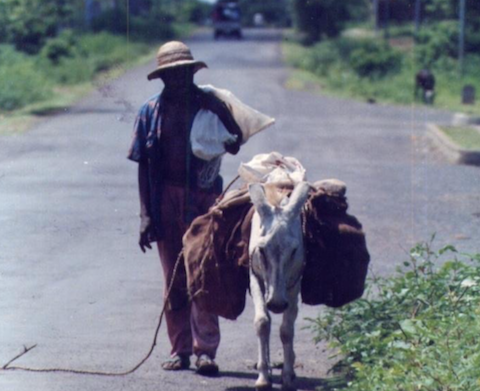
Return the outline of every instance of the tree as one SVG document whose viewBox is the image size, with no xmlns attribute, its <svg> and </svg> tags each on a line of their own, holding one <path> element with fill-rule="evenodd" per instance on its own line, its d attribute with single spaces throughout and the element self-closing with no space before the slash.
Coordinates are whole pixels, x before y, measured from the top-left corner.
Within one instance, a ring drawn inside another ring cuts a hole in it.
<svg viewBox="0 0 480 391">
<path fill-rule="evenodd" d="M 56 35 L 61 25 L 68 24 L 73 14 L 76 1 L 60 0 L 2 0 L 0 16 L 0 23 L 3 27 L 4 37 L 4 42 L 10 43 L 14 44 L 17 49 L 31 54 L 38 52 L 48 37 L 52 37 Z"/>
<path fill-rule="evenodd" d="M 333 37 L 338 36 L 344 26 L 345 22 L 368 15 L 369 6 L 367 1 L 363 0 L 293 0 L 293 10 L 295 22 L 298 30 L 305 35 L 305 39 L 307 43 L 312 43 L 320 40 L 324 37 Z"/>
</svg>

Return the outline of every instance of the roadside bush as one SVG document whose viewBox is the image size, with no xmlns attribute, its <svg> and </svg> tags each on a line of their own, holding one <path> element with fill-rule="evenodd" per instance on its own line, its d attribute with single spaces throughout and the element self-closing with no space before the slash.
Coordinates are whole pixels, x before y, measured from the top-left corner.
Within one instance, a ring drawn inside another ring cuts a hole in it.
<svg viewBox="0 0 480 391">
<path fill-rule="evenodd" d="M 420 67 L 432 68 L 438 61 L 448 58 L 456 58 L 458 54 L 458 22 L 448 21 L 446 22 L 440 22 L 422 29 L 417 38 L 417 43 L 415 49 L 415 57 L 417 62 Z"/>
<path fill-rule="evenodd" d="M 30 58 L 23 53 L 16 50 L 13 45 L 1 44 L 0 47 L 0 67 L 5 66 L 13 65 L 19 63 L 27 61 Z"/>
<path fill-rule="evenodd" d="M 3 25 L 3 30 L 5 42 L 11 43 L 15 45 L 16 49 L 31 54 L 37 54 L 41 49 L 47 38 L 55 36 L 61 23 L 68 23 L 73 13 L 73 7 L 72 2 L 53 0 L 2 0 L 0 11 L 2 14 L 0 21 Z"/>
<path fill-rule="evenodd" d="M 200 2 L 195 0 L 189 0 L 182 3 L 179 11 L 178 20 L 181 22 L 188 22 L 200 24 L 204 24 L 210 17 L 212 12 L 212 5 L 208 3 L 204 2 Z M 247 11 L 250 12 L 250 9 Z"/>
<path fill-rule="evenodd" d="M 72 85 L 86 82 L 92 79 L 95 73 L 95 69 L 91 61 L 84 57 L 77 56 L 75 57 L 64 57 L 59 60 L 57 64 L 53 65 L 48 61 L 44 59 L 40 59 L 38 62 L 39 66 L 42 71 L 51 82 L 55 84 L 66 85 Z"/>
<path fill-rule="evenodd" d="M 308 56 L 305 57 L 305 69 L 314 73 L 320 76 L 324 76 L 328 75 L 333 66 L 338 65 L 340 61 L 337 47 L 330 41 L 326 41 L 328 42 L 323 42 L 316 45 L 310 50 Z"/>
<path fill-rule="evenodd" d="M 164 40 L 172 39 L 174 37 L 175 33 L 173 25 L 173 18 L 169 14 L 163 13 L 153 13 L 145 17 L 136 17 L 132 18 L 130 29 L 130 33 L 133 38 L 140 41 L 151 42 L 158 42 Z"/>
<path fill-rule="evenodd" d="M 89 61 L 93 68 L 93 72 L 103 71 L 121 63 L 134 59 L 148 51 L 148 46 L 139 43 L 129 44 L 124 37 L 115 36 L 106 32 L 102 32 L 97 34 L 87 34 L 80 37 L 78 41 L 80 51 L 83 53 L 84 61 Z"/>
<path fill-rule="evenodd" d="M 15 61 L 11 63 L 7 64 L 2 61 L 0 64 L 0 86 L 2 86 L 0 90 L 0 111 L 9 111 L 20 108 L 32 103 L 40 101 L 49 97 L 52 92 L 43 74 L 38 70 L 33 61 L 24 56 L 21 61 Z"/>
<path fill-rule="evenodd" d="M 353 20 L 368 12 L 368 2 L 356 0 L 345 0 L 341 1 L 335 0 L 293 0 L 292 7 L 296 26 L 300 32 L 304 34 L 304 44 L 312 44 L 319 41 L 325 37 L 333 38 L 339 35 L 346 22 Z"/>
<path fill-rule="evenodd" d="M 337 310 L 329 309 L 311 322 L 316 341 L 325 340 L 338 349 L 342 357 L 336 367 L 343 370 L 348 380 L 348 389 L 354 391 L 374 390 L 379 391 L 443 391 L 478 390 L 480 375 L 480 352 L 478 348 L 480 341 L 480 254 L 472 255 L 460 254 L 453 246 L 447 246 L 437 252 L 432 251 L 431 242 L 417 245 L 410 252 L 410 260 L 405 262 L 398 275 L 390 278 L 374 278 L 368 296 Z M 448 254 L 451 258 L 445 262 L 444 257 Z"/>
<path fill-rule="evenodd" d="M 128 27 L 127 20 L 128 22 L 128 16 L 125 9 L 118 7 L 119 8 L 114 8 L 104 11 L 93 20 L 91 26 L 94 32 L 108 32 L 113 34 L 122 35 L 126 35 Z"/>
<path fill-rule="evenodd" d="M 358 76 L 374 79 L 397 73 L 401 69 L 402 61 L 402 56 L 400 53 L 393 49 L 385 42 L 376 40 L 361 40 L 358 46 L 351 54 L 350 59 L 350 64 L 352 68 Z"/>
<path fill-rule="evenodd" d="M 59 56 L 57 60 L 53 62 L 49 59 L 46 52 L 38 61 L 39 66 L 51 81 L 61 84 L 70 85 L 85 82 L 91 80 L 96 73 L 108 70 L 117 65 L 125 63 L 133 60 L 147 52 L 148 48 L 146 45 L 138 43 L 127 43 L 123 37 L 113 35 L 106 32 L 102 32 L 97 34 L 88 34 L 82 35 L 75 39 L 76 44 L 72 46 L 68 45 L 68 55 Z M 65 46 L 62 44 L 58 46 L 52 46 L 55 48 Z M 55 39 L 56 43 L 61 40 Z"/>
<path fill-rule="evenodd" d="M 74 34 L 72 30 L 64 30 L 61 34 L 54 38 L 47 40 L 40 53 L 40 56 L 49 60 L 53 64 L 57 65 L 62 58 L 70 58 L 76 56 L 76 47 L 77 41 Z"/>
<path fill-rule="evenodd" d="M 128 16 L 126 12 L 123 8 L 119 8 L 106 11 L 93 20 L 92 27 L 93 31 L 98 32 L 110 33 L 124 37 L 128 34 L 134 39 L 146 41 L 159 41 L 173 38 L 174 34 L 173 24 L 174 20 L 173 16 L 156 8 L 147 14 L 142 16 Z"/>
</svg>

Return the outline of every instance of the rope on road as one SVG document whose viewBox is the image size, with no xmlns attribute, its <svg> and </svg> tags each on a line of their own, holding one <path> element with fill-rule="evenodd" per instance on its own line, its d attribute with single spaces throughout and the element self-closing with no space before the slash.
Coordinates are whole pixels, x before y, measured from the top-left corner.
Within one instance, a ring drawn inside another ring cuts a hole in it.
<svg viewBox="0 0 480 391">
<path fill-rule="evenodd" d="M 34 368 L 18 366 L 11 366 L 12 363 L 20 358 L 36 347 L 38 345 L 34 345 L 28 348 L 24 346 L 24 351 L 16 356 L 4 365 L 1 369 L 5 371 L 22 371 L 38 373 L 66 373 L 82 375 L 86 375 L 107 376 L 111 377 L 120 376 L 125 376 L 133 373 L 141 367 L 151 356 L 156 346 L 158 336 L 162 323 L 167 304 L 173 285 L 179 265 L 183 255 L 183 249 L 178 256 L 174 268 L 171 280 L 166 294 L 164 299 L 164 303 L 159 318 L 152 343 L 150 349 L 144 358 L 136 365 L 128 371 L 120 372 L 96 371 L 61 368 Z"/>
<path fill-rule="evenodd" d="M 156 346 L 158 336 L 162 323 L 167 304 L 173 285 L 180 262 L 183 256 L 183 249 L 179 254 L 174 267 L 172 277 L 167 291 L 154 335 L 153 341 L 149 351 L 143 359 L 136 365 L 128 371 L 120 372 L 96 371 L 82 370 L 62 368 L 34 368 L 18 366 L 11 366 L 12 363 L 22 357 L 36 347 L 36 344 L 28 348 L 24 345 L 24 351 L 13 358 L 4 365 L 0 370 L 9 371 L 22 371 L 38 373 L 66 373 L 82 375 L 111 376 L 109 377 L 121 376 L 125 376 L 133 373 L 141 367 L 151 356 Z M 238 174 L 229 184 L 218 198 L 217 202 L 224 197 L 226 193 L 231 187 L 240 177 Z"/>
</svg>

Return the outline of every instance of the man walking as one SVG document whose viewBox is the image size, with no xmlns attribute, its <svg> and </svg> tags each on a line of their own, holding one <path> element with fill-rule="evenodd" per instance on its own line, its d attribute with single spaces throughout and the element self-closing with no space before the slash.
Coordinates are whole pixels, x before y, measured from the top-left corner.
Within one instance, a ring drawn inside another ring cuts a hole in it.
<svg viewBox="0 0 480 391">
<path fill-rule="evenodd" d="M 128 157 L 139 163 L 138 176 L 141 220 L 139 246 L 144 253 L 156 240 L 164 274 L 166 288 L 170 286 L 174 267 L 182 247 L 182 238 L 192 220 L 199 215 L 206 213 L 222 190 L 222 179 L 219 174 L 221 157 L 207 161 L 199 158 L 193 154 L 190 139 L 192 127 L 203 127 L 208 121 L 196 121 L 196 116 L 200 110 L 217 117 L 232 136 L 224 147 L 227 152 L 236 154 L 242 142 L 242 133 L 225 103 L 210 92 L 194 84 L 194 74 L 207 65 L 203 62 L 194 60 L 189 48 L 184 43 L 172 41 L 161 46 L 157 55 L 157 68 L 147 76 L 149 80 L 160 78 L 164 84 L 163 91 L 149 100 L 142 106 L 136 120 L 132 145 Z M 172 346 L 170 358 L 161 365 L 164 370 L 180 370 L 189 368 L 191 355 L 196 354 L 197 372 L 204 375 L 217 375 L 218 367 L 214 360 L 220 340 L 218 318 L 214 315 L 204 312 L 188 299 L 184 266 L 180 264 L 176 274 L 165 312 L 168 334 Z M 210 129 L 199 129 L 205 133 Z"/>
</svg>

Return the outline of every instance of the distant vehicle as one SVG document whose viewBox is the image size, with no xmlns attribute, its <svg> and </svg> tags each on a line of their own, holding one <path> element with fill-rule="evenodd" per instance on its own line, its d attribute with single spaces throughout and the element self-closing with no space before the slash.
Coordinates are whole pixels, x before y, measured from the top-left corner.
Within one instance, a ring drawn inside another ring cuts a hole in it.
<svg viewBox="0 0 480 391">
<path fill-rule="evenodd" d="M 217 39 L 221 36 L 232 36 L 238 39 L 242 39 L 241 18 L 241 14 L 239 6 L 236 2 L 219 2 L 215 5 L 212 17 L 214 32 L 214 38 Z"/>
</svg>

